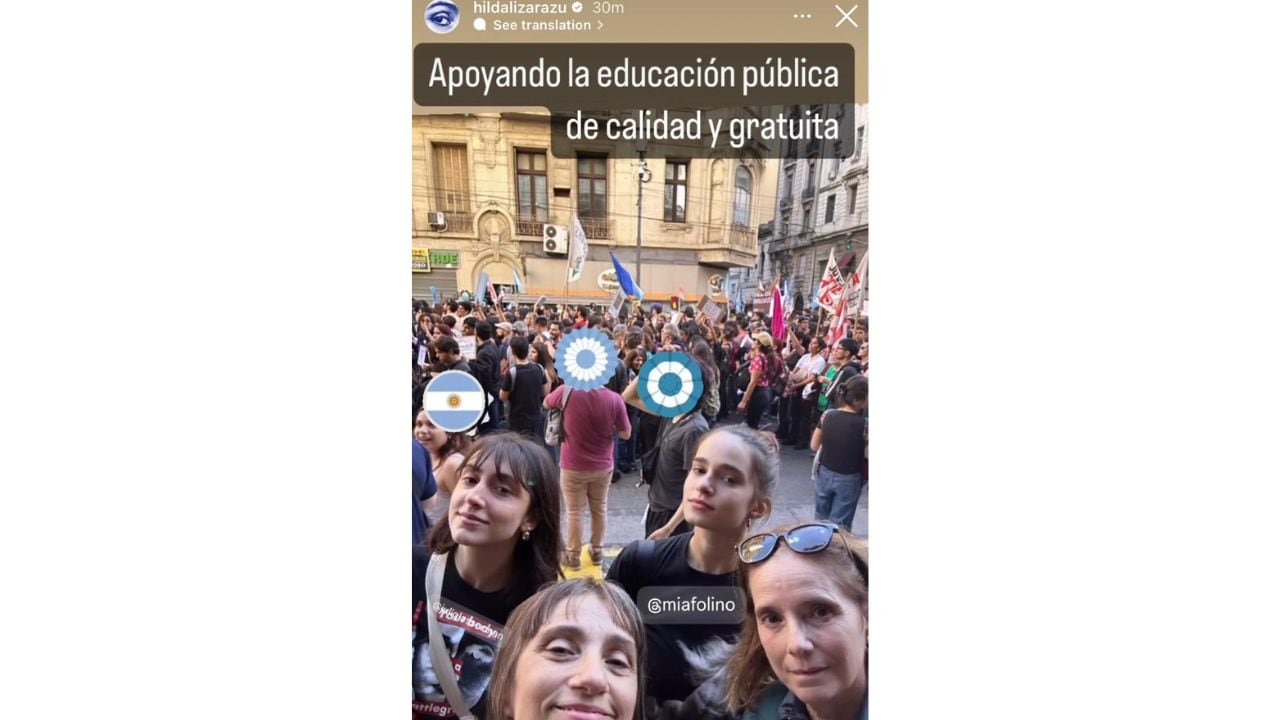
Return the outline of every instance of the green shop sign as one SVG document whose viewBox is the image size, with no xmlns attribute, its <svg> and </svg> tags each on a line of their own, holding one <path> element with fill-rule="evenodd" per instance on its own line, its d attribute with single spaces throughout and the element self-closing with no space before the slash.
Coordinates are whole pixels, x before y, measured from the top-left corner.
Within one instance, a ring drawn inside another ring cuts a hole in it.
<svg viewBox="0 0 1280 720">
<path fill-rule="evenodd" d="M 443 268 L 456 269 L 459 261 L 457 251 L 447 251 L 431 250 L 423 248 L 412 248 L 412 268 L 414 272 L 430 272 L 435 268 Z"/>
</svg>

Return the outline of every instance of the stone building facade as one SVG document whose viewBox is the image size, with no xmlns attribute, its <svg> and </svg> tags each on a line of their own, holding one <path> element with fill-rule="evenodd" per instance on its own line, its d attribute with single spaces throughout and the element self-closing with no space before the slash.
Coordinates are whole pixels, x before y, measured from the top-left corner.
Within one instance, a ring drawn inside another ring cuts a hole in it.
<svg viewBox="0 0 1280 720">
<path fill-rule="evenodd" d="M 666 302 L 682 288 L 687 302 L 694 302 L 713 285 L 718 286 L 730 269 L 754 264 L 758 253 L 758 227 L 775 211 L 774 185 L 779 161 L 754 150 L 735 150 L 710 158 L 691 158 L 677 145 L 651 145 L 644 156 L 650 179 L 643 186 L 643 203 L 637 219 L 637 188 L 642 166 L 636 157 L 620 157 L 620 146 L 607 143 L 582 143 L 571 157 L 553 157 L 547 117 L 537 112 L 497 112 L 413 117 L 413 246 L 415 254 L 414 297 L 430 298 L 434 286 L 443 300 L 462 291 L 474 291 L 482 272 L 508 292 L 514 284 L 514 268 L 525 285 L 524 301 L 546 294 L 550 302 L 606 302 L 612 293 L 610 250 L 635 276 L 637 253 L 637 222 L 641 233 L 640 285 L 649 301 Z M 583 275 L 577 282 L 566 284 L 567 255 L 546 251 L 544 225 L 572 228 L 576 213 L 588 238 L 589 251 Z M 434 265 L 431 258 L 457 262 Z"/>
<path fill-rule="evenodd" d="M 867 252 L 869 231 L 868 197 L 869 193 L 869 106 L 860 104 L 842 110 L 839 106 L 824 106 L 822 112 L 835 114 L 842 123 L 852 123 L 853 152 L 848 159 L 823 158 L 822 154 L 834 154 L 816 142 L 789 145 L 780 164 L 776 184 L 776 201 L 772 219 L 758 228 L 760 254 L 754 265 L 732 272 L 729 279 L 730 292 L 736 295 L 738 286 L 744 288 L 745 305 L 750 306 L 751 291 L 761 282 L 767 287 L 779 276 L 791 280 L 795 302 L 808 305 L 819 282 L 832 249 L 845 275 L 854 270 Z"/>
</svg>

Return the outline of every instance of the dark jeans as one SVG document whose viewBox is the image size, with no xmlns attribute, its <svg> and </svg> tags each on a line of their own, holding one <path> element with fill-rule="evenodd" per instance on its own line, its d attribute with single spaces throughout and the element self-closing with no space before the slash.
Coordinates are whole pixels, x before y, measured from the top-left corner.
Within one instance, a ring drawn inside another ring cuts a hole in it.
<svg viewBox="0 0 1280 720">
<path fill-rule="evenodd" d="M 737 389 L 737 380 L 735 375 L 725 370 L 721 375 L 721 385 L 719 389 L 721 394 L 721 400 L 718 418 L 722 419 L 727 417 L 732 413 L 738 402 Z"/>
<path fill-rule="evenodd" d="M 489 416 L 489 420 L 481 425 L 478 434 L 483 435 L 498 432 L 501 428 L 501 415 L 502 405 L 501 401 L 495 398 L 492 401 L 488 409 Z"/>
<path fill-rule="evenodd" d="M 791 397 L 779 397 L 777 406 L 778 414 L 778 424 L 775 433 L 780 440 L 791 437 L 793 419 L 791 411 Z"/>
<path fill-rule="evenodd" d="M 795 445 L 808 447 L 811 439 L 811 420 L 814 407 L 813 394 L 808 401 L 804 400 L 799 390 L 789 399 L 791 404 L 790 417 L 791 427 L 790 442 Z"/>
<path fill-rule="evenodd" d="M 760 424 L 760 420 L 772 403 L 773 393 L 772 388 L 765 386 L 755 388 L 748 403 L 746 417 L 746 424 L 753 429 L 758 429 Z"/>
<path fill-rule="evenodd" d="M 616 468 L 633 467 L 637 459 L 636 451 L 639 432 L 637 427 L 639 410 L 628 406 L 628 418 L 632 428 L 630 439 L 624 440 L 615 436 L 614 459 Z"/>
</svg>

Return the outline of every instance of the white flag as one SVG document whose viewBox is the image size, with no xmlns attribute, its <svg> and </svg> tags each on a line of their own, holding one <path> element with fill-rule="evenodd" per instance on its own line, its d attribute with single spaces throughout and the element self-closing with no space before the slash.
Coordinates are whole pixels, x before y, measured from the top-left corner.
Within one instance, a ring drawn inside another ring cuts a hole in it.
<svg viewBox="0 0 1280 720">
<path fill-rule="evenodd" d="M 576 214 L 573 219 L 573 235 L 570 245 L 570 250 L 568 258 L 568 282 L 576 282 L 582 276 L 588 250 L 587 240 L 583 229 Z"/>
<path fill-rule="evenodd" d="M 866 301 L 866 294 L 865 289 L 869 253 L 865 253 L 854 273 L 850 276 L 847 286 L 845 296 L 849 301 L 851 315 L 856 319 Z"/>
<path fill-rule="evenodd" d="M 830 252 L 828 262 L 819 286 L 817 301 L 821 307 L 834 312 L 840 295 L 845 289 L 845 282 L 836 264 L 836 260 L 833 247 Z"/>
</svg>

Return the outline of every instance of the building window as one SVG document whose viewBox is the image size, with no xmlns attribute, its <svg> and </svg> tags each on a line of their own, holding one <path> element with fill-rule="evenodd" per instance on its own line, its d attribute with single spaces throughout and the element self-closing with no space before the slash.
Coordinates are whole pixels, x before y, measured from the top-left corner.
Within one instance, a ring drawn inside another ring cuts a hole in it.
<svg viewBox="0 0 1280 720">
<path fill-rule="evenodd" d="M 668 222 L 681 223 L 686 222 L 686 211 L 689 162 L 668 160 L 665 165 L 664 214 L 664 220 Z"/>
<path fill-rule="evenodd" d="M 518 215 L 518 235 L 542 235 L 542 225 L 548 222 L 547 159 L 545 151 L 516 151 L 516 184 Z"/>
<path fill-rule="evenodd" d="M 806 205 L 804 209 L 802 224 L 800 230 L 801 234 L 810 229 L 811 221 L 811 205 Z"/>
<path fill-rule="evenodd" d="M 577 206 L 578 218 L 588 239 L 606 239 L 610 237 L 607 202 L 607 156 L 578 156 Z"/>
<path fill-rule="evenodd" d="M 858 189 L 858 184 L 854 183 L 849 187 L 848 198 L 848 215 L 851 216 L 855 214 Z"/>
<path fill-rule="evenodd" d="M 784 200 L 790 200 L 793 194 L 794 184 L 794 169 L 788 169 L 785 176 L 784 192 L 783 195 Z"/>
<path fill-rule="evenodd" d="M 606 157 L 580 156 L 578 160 L 578 214 L 580 218 L 586 217 L 603 219 L 607 217 L 607 180 Z"/>
<path fill-rule="evenodd" d="M 817 170 L 817 163 L 816 158 L 810 158 L 808 161 L 808 170 L 805 194 L 811 196 L 812 196 L 815 187 Z"/>
<path fill-rule="evenodd" d="M 435 144 L 433 148 L 434 170 L 437 206 L 435 210 L 447 213 L 470 213 L 469 177 L 466 146 Z"/>
<path fill-rule="evenodd" d="M 825 211 L 825 223 L 832 223 L 834 219 L 835 204 L 835 194 L 827 195 Z"/>
<path fill-rule="evenodd" d="M 865 125 L 857 127 L 854 145 L 853 158 L 860 158 L 862 154 L 863 150 L 865 135 Z"/>
<path fill-rule="evenodd" d="M 745 166 L 739 166 L 736 173 L 733 224 L 745 227 L 749 225 L 751 198 L 751 175 Z"/>
<path fill-rule="evenodd" d="M 781 238 L 785 238 L 791 234 L 791 229 L 790 225 L 791 221 L 791 214 L 789 211 L 781 214 L 781 225 L 779 234 Z"/>
</svg>

